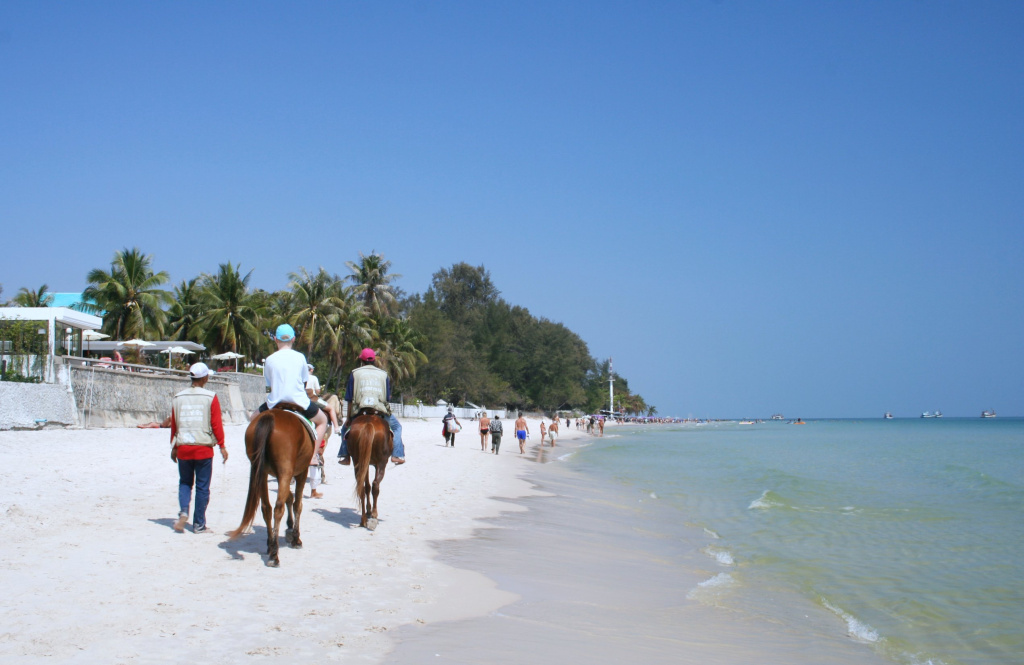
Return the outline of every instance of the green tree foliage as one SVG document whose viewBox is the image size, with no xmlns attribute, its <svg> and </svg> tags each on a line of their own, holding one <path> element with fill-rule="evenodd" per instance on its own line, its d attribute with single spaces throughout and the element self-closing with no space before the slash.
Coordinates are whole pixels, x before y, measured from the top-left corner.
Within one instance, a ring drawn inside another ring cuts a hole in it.
<svg viewBox="0 0 1024 665">
<path fill-rule="evenodd" d="M 22 287 L 12 301 L 16 306 L 23 307 L 48 307 L 53 301 L 53 295 L 47 295 L 48 288 L 48 284 L 44 284 L 36 290 L 32 290 L 26 287 Z"/>
<path fill-rule="evenodd" d="M 168 335 L 171 340 L 184 341 L 203 336 L 196 325 L 202 313 L 201 290 L 198 277 L 188 280 L 184 280 L 175 287 L 173 295 L 173 301 L 168 311 Z"/>
<path fill-rule="evenodd" d="M 261 308 L 262 300 L 249 289 L 252 270 L 242 277 L 239 267 L 230 262 L 220 265 L 217 274 L 204 274 L 201 278 L 200 300 L 203 314 L 195 324 L 204 344 L 215 353 L 230 351 L 246 354 L 251 357 L 258 352 L 261 337 L 259 324 L 265 317 L 265 313 Z"/>
<path fill-rule="evenodd" d="M 397 302 L 392 282 L 402 275 L 389 274 L 392 263 L 374 250 L 368 256 L 361 253 L 359 262 L 346 262 L 347 267 L 353 272 L 348 278 L 353 282 L 356 296 L 362 299 L 367 316 L 379 321 L 396 313 Z"/>
<path fill-rule="evenodd" d="M 422 296 L 408 299 L 409 323 L 424 338 L 421 349 L 429 360 L 413 381 L 413 391 L 426 402 L 440 398 L 455 403 L 470 401 L 549 410 L 574 409 L 593 411 L 606 406 L 608 361 L 599 367 L 581 338 L 562 324 L 534 317 L 524 308 L 511 305 L 503 300 L 485 267 L 460 263 L 434 273 L 430 287 Z"/>
<path fill-rule="evenodd" d="M 171 304 L 173 298 L 167 291 L 156 288 L 170 280 L 166 272 L 154 273 L 151 267 L 152 259 L 137 248 L 127 249 L 115 253 L 109 272 L 97 268 L 87 274 L 88 285 L 83 294 L 83 301 L 93 304 L 86 307 L 93 311 L 102 312 L 103 322 L 102 330 L 114 339 L 145 338 L 157 338 L 162 336 L 167 313 L 161 306 Z"/>
</svg>

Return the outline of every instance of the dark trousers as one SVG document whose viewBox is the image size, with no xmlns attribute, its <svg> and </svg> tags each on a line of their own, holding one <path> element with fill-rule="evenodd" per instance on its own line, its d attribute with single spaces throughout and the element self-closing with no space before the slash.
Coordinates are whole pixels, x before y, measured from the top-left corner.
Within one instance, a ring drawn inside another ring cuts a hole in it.
<svg viewBox="0 0 1024 665">
<path fill-rule="evenodd" d="M 212 458 L 198 460 L 178 460 L 179 474 L 179 504 L 181 512 L 188 514 L 189 510 L 193 484 L 195 485 L 196 502 L 193 518 L 193 528 L 205 527 L 206 523 L 205 514 L 209 501 L 213 462 Z"/>
</svg>

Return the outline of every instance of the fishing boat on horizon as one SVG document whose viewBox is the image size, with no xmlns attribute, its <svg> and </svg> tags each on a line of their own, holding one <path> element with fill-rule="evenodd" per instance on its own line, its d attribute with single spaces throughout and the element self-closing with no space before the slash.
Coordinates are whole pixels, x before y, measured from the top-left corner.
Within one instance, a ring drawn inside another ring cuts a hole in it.
<svg viewBox="0 0 1024 665">
<path fill-rule="evenodd" d="M 933 413 L 926 411 L 921 415 L 921 418 L 942 418 L 943 416 L 940 410 Z"/>
<path fill-rule="evenodd" d="M 780 413 L 776 413 L 771 416 L 771 420 L 780 420 L 778 421 L 784 420 L 784 416 Z"/>
<path fill-rule="evenodd" d="M 882 417 L 885 419 L 893 419 L 893 416 L 891 412 L 885 412 L 884 416 Z"/>
<path fill-rule="evenodd" d="M 983 418 L 995 418 L 997 415 L 995 411 L 990 409 L 991 410 L 984 410 L 981 415 L 980 417 Z"/>
</svg>

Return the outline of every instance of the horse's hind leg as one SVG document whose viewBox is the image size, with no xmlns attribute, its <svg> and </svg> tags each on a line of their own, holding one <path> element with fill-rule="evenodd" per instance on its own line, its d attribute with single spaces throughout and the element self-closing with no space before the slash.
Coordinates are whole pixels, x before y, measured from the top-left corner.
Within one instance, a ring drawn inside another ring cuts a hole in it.
<svg viewBox="0 0 1024 665">
<path fill-rule="evenodd" d="M 372 486 L 372 509 L 371 514 L 374 519 L 378 518 L 377 502 L 381 483 L 384 477 L 386 468 L 386 461 L 380 465 L 376 467 L 375 477 Z"/>
<path fill-rule="evenodd" d="M 261 509 L 266 526 L 267 531 L 268 565 L 274 566 L 278 565 L 278 545 L 271 514 L 271 505 L 269 499 L 269 492 L 268 483 L 264 483 L 262 488 L 261 505 Z"/>
<path fill-rule="evenodd" d="M 307 473 L 296 477 L 296 489 L 289 507 L 289 525 L 291 533 L 289 542 L 293 548 L 301 548 L 302 544 L 300 536 L 300 519 L 302 510 L 303 498 L 303 490 L 306 480 Z M 291 516 L 294 505 L 294 525 L 292 525 Z"/>
</svg>

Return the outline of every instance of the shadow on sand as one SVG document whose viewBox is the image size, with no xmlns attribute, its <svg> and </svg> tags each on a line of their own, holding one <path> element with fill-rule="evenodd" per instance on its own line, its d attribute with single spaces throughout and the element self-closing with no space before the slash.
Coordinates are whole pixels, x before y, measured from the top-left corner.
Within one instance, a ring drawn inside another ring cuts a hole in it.
<svg viewBox="0 0 1024 665">
<path fill-rule="evenodd" d="M 267 531 L 265 527 L 253 525 L 252 530 L 233 541 L 228 539 L 218 544 L 218 547 L 228 553 L 234 560 L 245 560 L 245 553 L 259 555 L 265 564 L 267 560 L 266 548 L 267 538 Z"/>
<path fill-rule="evenodd" d="M 322 508 L 315 508 L 311 510 L 325 519 L 326 521 L 343 526 L 350 529 L 359 528 L 361 520 L 361 513 L 352 508 L 340 508 L 336 511 Z"/>
<path fill-rule="evenodd" d="M 177 519 L 171 518 L 161 518 L 157 519 L 151 518 L 148 521 L 157 525 L 164 526 L 173 531 L 173 526 Z"/>
</svg>

